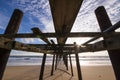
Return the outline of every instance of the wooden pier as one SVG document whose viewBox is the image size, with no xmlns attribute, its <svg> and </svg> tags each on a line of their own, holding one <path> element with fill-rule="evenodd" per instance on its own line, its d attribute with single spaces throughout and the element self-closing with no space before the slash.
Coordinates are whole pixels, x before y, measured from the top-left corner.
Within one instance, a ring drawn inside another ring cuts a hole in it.
<svg viewBox="0 0 120 80">
<path fill-rule="evenodd" d="M 120 27 L 120 21 L 115 24 L 112 25 L 110 20 L 104 7 L 102 6 L 98 7 L 95 11 L 95 14 L 99 24 L 101 31 L 102 32 L 70 32 L 72 27 L 73 27 L 74 22 L 82 4 L 83 0 L 49 0 L 51 10 L 54 24 L 55 32 L 56 33 L 43 33 L 40 29 L 36 27 L 31 29 L 33 33 L 27 33 L 17 34 L 19 27 L 23 14 L 23 12 L 17 9 L 15 9 L 12 16 L 4 33 L 5 34 L 0 34 L 0 76 L 0 80 L 2 80 L 2 79 L 5 69 L 11 50 L 19 50 L 32 52 L 36 52 L 43 53 L 43 58 L 40 73 L 39 80 L 43 80 L 43 78 L 45 63 L 47 54 L 49 54 L 53 55 L 53 59 L 51 67 L 51 71 L 50 76 L 54 75 L 54 71 L 57 69 L 60 59 L 63 58 L 63 60 L 62 60 L 66 68 L 66 72 L 68 69 L 68 63 L 70 61 L 71 76 L 74 76 L 73 71 L 71 56 L 71 54 L 75 54 L 78 77 L 78 80 L 82 80 L 81 66 L 80 65 L 79 60 L 79 56 L 78 54 L 85 52 L 95 52 L 99 51 L 106 50 L 108 51 L 111 62 L 115 73 L 116 79 L 116 80 L 120 80 L 120 61 L 119 63 L 120 57 L 120 32 L 116 32 L 114 31 Z M 70 44 L 65 44 L 66 40 L 70 37 L 95 37 L 86 42 L 81 45 L 77 45 L 76 43 Z M 46 44 L 26 44 L 16 41 L 15 42 L 15 38 L 39 38 L 43 40 Z M 89 43 L 101 37 L 102 37 L 105 39 L 92 44 Z M 49 41 L 48 38 L 51 38 L 49 37 L 57 38 L 57 43 L 59 44 L 55 44 L 55 43 L 53 40 Z M 68 60 L 68 56 L 69 57 L 69 61 Z M 62 3 L 62 7 L 61 5 Z"/>
</svg>

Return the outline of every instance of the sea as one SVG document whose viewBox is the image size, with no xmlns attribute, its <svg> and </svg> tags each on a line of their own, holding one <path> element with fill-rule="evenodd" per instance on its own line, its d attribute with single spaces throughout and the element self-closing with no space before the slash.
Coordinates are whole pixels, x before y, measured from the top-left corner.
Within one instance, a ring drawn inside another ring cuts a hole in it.
<svg viewBox="0 0 120 80">
<path fill-rule="evenodd" d="M 22 66 L 37 65 L 41 65 L 43 57 L 41 56 L 10 56 L 7 64 L 9 66 Z M 109 57 L 110 56 L 79 56 L 80 65 L 83 66 L 106 66 L 104 65 L 108 66 L 106 65 L 111 65 L 111 63 Z M 45 65 L 52 65 L 53 56 L 47 56 Z M 76 61 L 75 56 L 72 56 L 71 60 L 72 58 L 72 62 L 73 66 L 76 66 Z M 68 60 L 69 62 L 69 57 Z M 62 63 L 62 58 L 61 61 Z"/>
</svg>

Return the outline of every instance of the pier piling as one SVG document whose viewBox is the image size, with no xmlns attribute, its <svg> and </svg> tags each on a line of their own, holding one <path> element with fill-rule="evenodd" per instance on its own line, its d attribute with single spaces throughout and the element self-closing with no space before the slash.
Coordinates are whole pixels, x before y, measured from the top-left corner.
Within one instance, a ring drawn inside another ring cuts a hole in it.
<svg viewBox="0 0 120 80">
<path fill-rule="evenodd" d="M 52 66 L 51 73 L 51 77 L 53 75 L 54 67 L 55 57 L 55 53 L 53 56 Z"/>
<path fill-rule="evenodd" d="M 76 43 L 74 43 L 75 47 L 75 53 L 76 63 L 78 76 L 78 80 L 82 80 L 81 68 L 80 65 L 78 53 L 78 49 L 76 45 Z"/>
<path fill-rule="evenodd" d="M 107 29 L 111 26 L 112 26 L 112 24 L 110 20 L 104 7 L 102 6 L 98 7 L 95 11 L 95 13 L 99 24 L 100 26 L 100 28 L 102 32 Z M 116 79 L 116 80 L 120 80 L 120 61 L 119 63 L 120 59 L 120 49 L 117 49 L 113 50 L 108 50 L 108 52 L 113 68 L 115 73 Z M 104 41 L 106 39 L 104 36 Z M 114 32 L 114 31 L 113 30 L 113 32 Z"/>
<path fill-rule="evenodd" d="M 8 24 L 6 29 L 4 33 L 5 34 L 16 34 L 18 31 L 19 27 L 23 14 L 23 12 L 17 9 L 15 9 Z M 0 48 L 0 80 L 2 80 L 2 79 L 5 69 L 7 63 L 11 50 Z M 9 39 L 13 40 L 16 38 L 10 38 Z"/>
<path fill-rule="evenodd" d="M 72 64 L 71 55 L 69 53 L 69 59 L 70 61 L 71 73 L 73 77 L 73 69 Z"/>
</svg>

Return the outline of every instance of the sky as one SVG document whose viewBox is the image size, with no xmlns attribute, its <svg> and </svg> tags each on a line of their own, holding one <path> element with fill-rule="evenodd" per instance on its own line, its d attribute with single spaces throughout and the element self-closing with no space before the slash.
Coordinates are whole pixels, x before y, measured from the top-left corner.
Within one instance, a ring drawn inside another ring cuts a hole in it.
<svg viewBox="0 0 120 80">
<path fill-rule="evenodd" d="M 50 9 L 49 2 L 48 0 L 0 0 L 0 34 L 3 34 L 5 30 L 14 9 L 19 9 L 24 12 L 24 15 L 22 19 L 18 33 L 32 33 L 31 28 L 36 27 L 37 27 L 43 31 L 41 32 L 55 32 L 53 22 L 51 13 Z M 94 12 L 96 8 L 100 6 L 104 6 L 107 11 L 108 14 L 112 23 L 113 24 L 114 24 L 119 21 L 120 21 L 120 18 L 117 16 L 120 16 L 120 0 L 84 0 L 80 10 L 78 14 L 72 29 L 71 32 L 100 32 L 99 26 L 96 19 Z M 20 38 L 15 40 L 25 43 L 39 44 L 43 44 L 45 43 L 41 40 L 37 38 L 33 39 L 33 38 Z M 77 42 L 77 44 L 81 44 L 90 39 L 91 38 L 68 38 L 66 44 L 73 43 L 73 42 Z M 15 54 L 18 53 L 18 51 L 13 51 L 11 52 Z M 55 38 L 51 38 L 55 41 L 56 44 L 57 42 Z M 21 53 L 26 53 L 24 52 L 20 52 Z M 51 39 L 50 37 L 49 41 Z M 31 54 L 33 54 L 32 52 Z"/>
</svg>

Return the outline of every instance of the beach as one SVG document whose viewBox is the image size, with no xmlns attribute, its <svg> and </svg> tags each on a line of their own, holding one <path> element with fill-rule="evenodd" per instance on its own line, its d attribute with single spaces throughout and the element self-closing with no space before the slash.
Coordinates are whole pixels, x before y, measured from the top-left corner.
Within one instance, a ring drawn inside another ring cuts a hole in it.
<svg viewBox="0 0 120 80">
<path fill-rule="evenodd" d="M 40 67 L 39 65 L 35 66 L 36 65 L 32 66 L 8 66 L 7 65 L 6 70 L 4 74 L 3 80 L 39 80 Z M 107 66 L 106 64 L 105 66 L 103 65 L 101 66 L 81 66 L 82 76 L 83 80 L 115 80 L 115 78 L 113 70 L 111 66 L 109 65 Z M 69 75 L 71 74 L 70 66 L 69 69 L 67 72 L 67 73 L 63 71 L 61 71 L 61 69 L 66 70 L 64 66 L 60 66 L 60 68 L 58 65 L 58 69 L 54 71 L 54 75 L 52 76 L 50 76 L 51 68 L 52 67 L 48 65 L 45 67 L 44 78 L 43 76 L 44 80 L 78 80 L 77 71 L 77 69 L 74 65 L 73 68 L 74 76 Z"/>
</svg>

